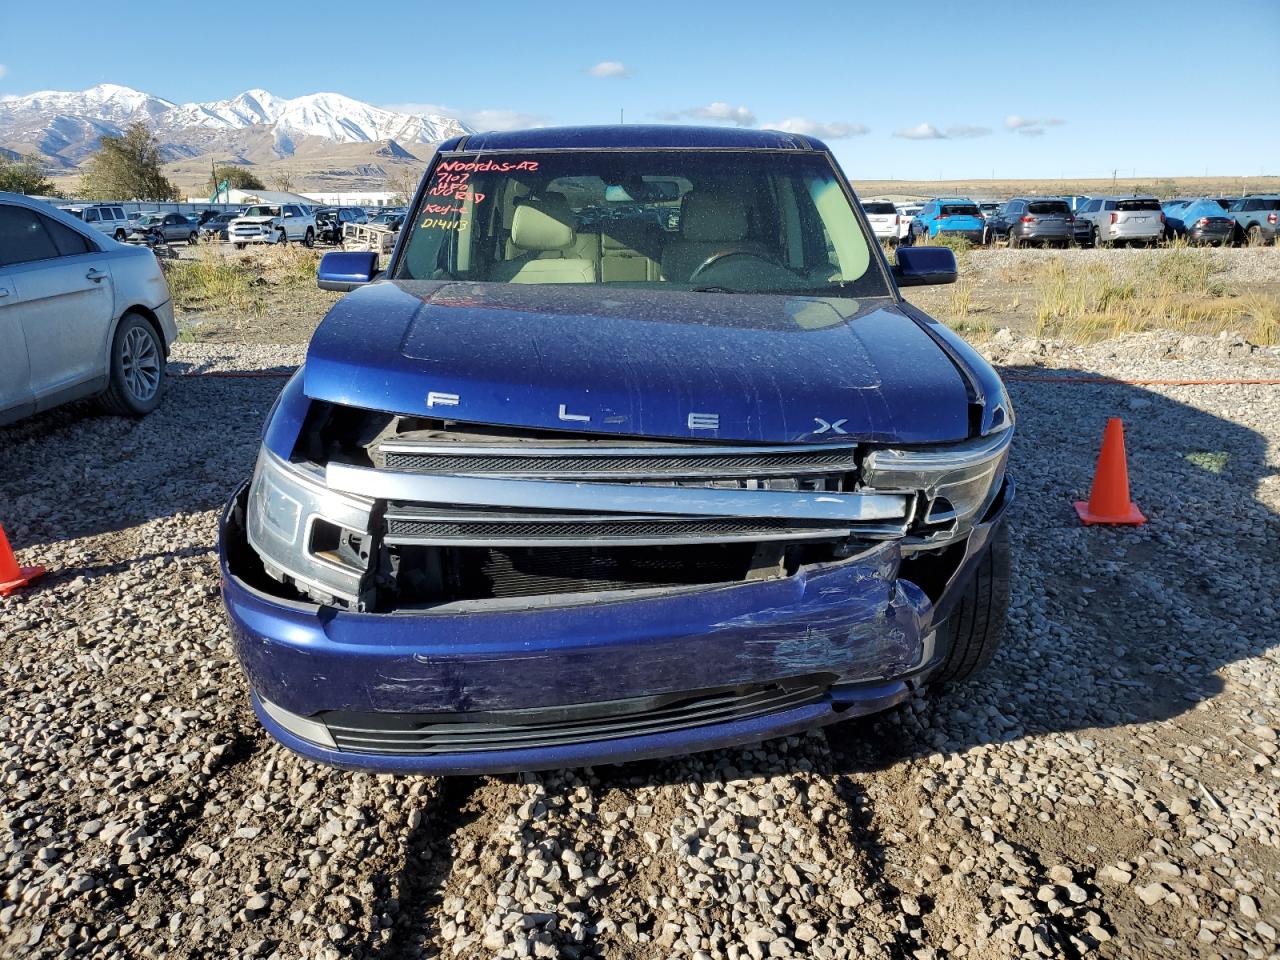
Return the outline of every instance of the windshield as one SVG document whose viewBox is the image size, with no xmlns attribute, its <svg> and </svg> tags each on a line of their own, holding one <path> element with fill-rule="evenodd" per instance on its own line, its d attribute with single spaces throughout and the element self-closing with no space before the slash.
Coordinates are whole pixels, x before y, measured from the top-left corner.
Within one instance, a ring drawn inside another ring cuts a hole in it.
<svg viewBox="0 0 1280 960">
<path fill-rule="evenodd" d="M 859 296 L 888 295 L 883 274 L 872 261 L 871 248 L 833 167 L 824 155 L 798 152 L 734 151 L 594 150 L 509 154 L 444 154 L 431 171 L 428 189 L 406 225 L 409 233 L 394 271 L 396 279 L 456 279 L 512 283 L 621 285 L 654 289 Z"/>
<path fill-rule="evenodd" d="M 276 217 L 280 216 L 280 208 L 269 206 L 252 206 L 245 212 L 244 216 L 249 217 Z"/>
</svg>

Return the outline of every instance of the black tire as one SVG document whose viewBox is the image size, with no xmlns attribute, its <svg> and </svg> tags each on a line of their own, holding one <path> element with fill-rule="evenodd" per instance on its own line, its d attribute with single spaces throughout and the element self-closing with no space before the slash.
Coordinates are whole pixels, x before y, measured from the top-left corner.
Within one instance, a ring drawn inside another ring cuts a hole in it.
<svg viewBox="0 0 1280 960">
<path fill-rule="evenodd" d="M 1007 523 L 1001 523 L 990 538 L 943 629 L 944 636 L 938 639 L 947 646 L 946 659 L 930 681 L 934 683 L 956 682 L 966 680 L 986 666 L 994 657 L 1004 637 L 1010 600 L 1011 548 Z"/>
<path fill-rule="evenodd" d="M 314 231 L 310 228 L 308 228 L 303 239 L 303 245 L 308 248 L 312 247 L 314 245 L 315 239 Z"/>
<path fill-rule="evenodd" d="M 1100 230 L 1095 227 L 1093 233 L 1093 246 L 1098 249 L 1104 249 L 1110 246 L 1111 242 L 1103 239 Z"/>
<path fill-rule="evenodd" d="M 191 232 L 187 239 L 188 245 L 195 246 L 199 241 L 199 237 L 198 232 Z"/>
<path fill-rule="evenodd" d="M 1019 245 L 1019 239 L 1015 234 L 1012 226 L 1007 233 L 1007 244 L 1010 249 L 1016 249 Z"/>
<path fill-rule="evenodd" d="M 154 410 L 162 398 L 166 377 L 166 360 L 163 342 L 152 325 L 141 315 L 127 312 L 122 318 L 114 336 L 111 349 L 109 369 L 109 384 L 98 400 L 107 412 L 122 416 L 142 417 Z"/>
<path fill-rule="evenodd" d="M 277 236 L 276 243 L 282 245 L 287 245 L 288 241 L 287 233 L 284 228 L 280 228 Z"/>
<path fill-rule="evenodd" d="M 125 242 L 127 235 L 125 231 L 121 229 L 117 229 L 112 237 L 118 242 Z"/>
<path fill-rule="evenodd" d="M 1259 246 L 1263 245 L 1262 230 L 1258 224 L 1253 224 L 1247 228 L 1245 243 L 1248 246 Z"/>
</svg>

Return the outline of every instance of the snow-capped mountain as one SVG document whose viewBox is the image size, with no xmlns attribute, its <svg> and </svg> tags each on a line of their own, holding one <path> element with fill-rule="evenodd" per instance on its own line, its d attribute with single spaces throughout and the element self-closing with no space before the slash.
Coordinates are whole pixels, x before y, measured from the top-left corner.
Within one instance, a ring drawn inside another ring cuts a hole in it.
<svg viewBox="0 0 1280 960">
<path fill-rule="evenodd" d="M 79 92 L 43 91 L 32 94 L 0 98 L 0 144 L 13 150 L 38 153 L 59 164 L 74 165 L 96 150 L 101 135 L 118 135 L 129 124 L 141 120 L 155 131 L 166 159 L 195 156 L 220 150 L 236 152 L 249 138 L 234 135 L 243 130 L 268 135 L 275 156 L 290 156 L 301 138 L 314 137 L 338 143 L 356 143 L 392 140 L 402 144 L 426 144 L 471 131 L 461 120 L 437 115 L 410 115 L 379 108 L 336 93 L 318 93 L 290 99 L 279 98 L 264 90 L 249 90 L 229 100 L 179 104 L 119 85 L 104 84 Z"/>
</svg>

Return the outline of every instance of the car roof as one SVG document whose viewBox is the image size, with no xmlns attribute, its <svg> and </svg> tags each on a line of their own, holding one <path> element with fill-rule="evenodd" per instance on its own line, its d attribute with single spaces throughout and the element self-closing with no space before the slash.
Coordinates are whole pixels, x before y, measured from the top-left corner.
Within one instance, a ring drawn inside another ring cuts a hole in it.
<svg viewBox="0 0 1280 960">
<path fill-rule="evenodd" d="M 1106 195 L 1090 199 L 1111 200 L 1155 200 L 1159 203 L 1158 198 L 1151 195 L 1143 195 L 1130 194 L 1126 195 Z"/>
<path fill-rule="evenodd" d="M 971 198 L 963 197 L 937 197 L 927 202 L 946 203 L 976 203 Z"/>
<path fill-rule="evenodd" d="M 441 151 L 460 150 L 470 151 L 567 148 L 576 149 L 631 148 L 706 148 L 827 150 L 826 145 L 815 138 L 780 131 L 685 125 L 636 124 L 628 125 L 566 126 L 523 130 L 486 132 L 452 139 L 441 145 Z"/>
</svg>

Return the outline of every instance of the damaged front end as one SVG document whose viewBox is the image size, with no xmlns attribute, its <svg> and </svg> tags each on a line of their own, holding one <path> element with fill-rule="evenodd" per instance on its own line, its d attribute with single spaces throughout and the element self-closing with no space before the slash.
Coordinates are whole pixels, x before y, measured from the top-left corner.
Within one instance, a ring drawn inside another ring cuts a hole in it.
<svg viewBox="0 0 1280 960">
<path fill-rule="evenodd" d="M 657 755 L 759 739 L 896 703 L 941 657 L 936 640 L 947 592 L 1003 511 L 1009 428 L 966 443 L 903 448 L 855 443 L 751 444 L 658 440 L 481 425 L 368 411 L 304 397 L 299 376 L 288 385 L 271 419 L 252 482 L 230 504 L 223 523 L 224 590 L 238 648 L 263 722 L 290 747 L 327 762 L 363 768 L 447 772 L 517 769 Z"/>
</svg>

